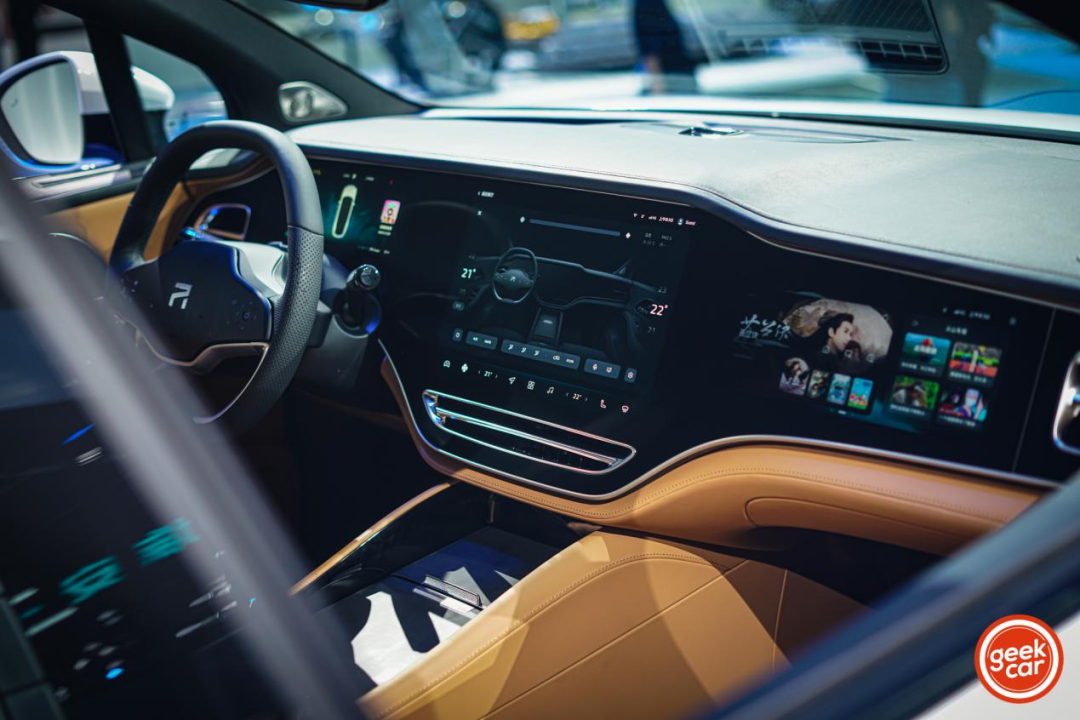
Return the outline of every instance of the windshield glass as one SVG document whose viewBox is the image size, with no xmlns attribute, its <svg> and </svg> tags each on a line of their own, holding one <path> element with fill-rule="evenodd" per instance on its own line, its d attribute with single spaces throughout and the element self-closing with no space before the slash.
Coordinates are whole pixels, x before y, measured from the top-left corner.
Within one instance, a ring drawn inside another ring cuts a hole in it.
<svg viewBox="0 0 1080 720">
<path fill-rule="evenodd" d="M 235 0 L 376 83 L 406 97 L 432 104 L 483 106 L 681 110 L 731 109 L 732 102 L 831 101 L 973 107 L 1080 115 L 1080 54 L 1078 46 L 1032 19 L 1000 3 L 977 0 L 393 0 L 376 11 L 361 13 L 300 5 L 284 0 Z"/>
</svg>

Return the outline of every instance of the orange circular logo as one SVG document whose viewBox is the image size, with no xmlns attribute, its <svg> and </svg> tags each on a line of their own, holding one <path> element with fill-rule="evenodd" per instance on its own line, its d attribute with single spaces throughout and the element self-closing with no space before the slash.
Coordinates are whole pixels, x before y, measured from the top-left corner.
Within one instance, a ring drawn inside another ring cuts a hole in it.
<svg viewBox="0 0 1080 720">
<path fill-rule="evenodd" d="M 976 647 L 975 666 L 978 677 L 986 689 L 1001 700 L 1014 703 L 1026 703 L 1035 701 L 1050 692 L 1059 680 L 1064 660 L 1061 642 L 1053 630 L 1039 619 L 1025 615 L 1012 615 L 1000 619 L 990 625 L 982 635 Z"/>
</svg>

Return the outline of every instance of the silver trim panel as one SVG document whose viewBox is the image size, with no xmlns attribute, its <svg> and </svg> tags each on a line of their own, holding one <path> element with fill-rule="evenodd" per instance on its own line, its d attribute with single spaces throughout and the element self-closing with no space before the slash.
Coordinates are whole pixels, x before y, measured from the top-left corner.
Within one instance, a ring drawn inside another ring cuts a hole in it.
<svg viewBox="0 0 1080 720">
<path fill-rule="evenodd" d="M 531 434 L 462 414 L 437 407 L 435 400 L 429 397 L 425 397 L 425 401 L 429 414 L 438 426 L 449 432 L 471 440 L 476 441 L 450 429 L 448 425 L 448 421 L 461 423 L 495 431 L 541 444 L 601 463 L 609 467 L 620 461 L 616 458 L 587 451 Z"/>
<path fill-rule="evenodd" d="M 577 430 L 474 401 L 431 390 L 424 390 L 423 401 L 429 417 L 436 426 L 450 434 L 482 446 L 522 458 L 557 467 L 574 472 L 593 475 L 610 472 L 631 459 L 637 452 L 632 446 Z M 626 450 L 626 454 L 620 458 L 591 451 L 534 434 L 439 407 L 439 399 L 445 399 L 547 426 Z M 515 438 L 534 442 L 602 464 L 604 468 L 597 470 L 590 470 L 530 456 L 471 436 L 464 432 L 452 429 L 449 425 L 453 421 L 502 433 Z"/>
</svg>

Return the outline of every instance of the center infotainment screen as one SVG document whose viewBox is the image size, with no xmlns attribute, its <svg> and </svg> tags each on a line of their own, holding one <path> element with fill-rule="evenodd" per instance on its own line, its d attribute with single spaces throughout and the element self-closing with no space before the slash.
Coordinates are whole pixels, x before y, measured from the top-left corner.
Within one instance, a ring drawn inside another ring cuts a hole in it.
<svg viewBox="0 0 1080 720">
<path fill-rule="evenodd" d="M 533 208 L 491 191 L 480 190 L 451 279 L 450 309 L 440 340 L 478 351 L 482 359 L 542 376 L 605 390 L 639 391 L 652 381 L 670 318 L 677 310 L 677 291 L 689 237 L 697 223 L 675 211 L 663 212 L 645 207 L 616 214 L 579 215 L 560 212 L 563 208 Z M 541 392 L 578 394 L 584 403 L 588 394 L 546 385 Z"/>
</svg>

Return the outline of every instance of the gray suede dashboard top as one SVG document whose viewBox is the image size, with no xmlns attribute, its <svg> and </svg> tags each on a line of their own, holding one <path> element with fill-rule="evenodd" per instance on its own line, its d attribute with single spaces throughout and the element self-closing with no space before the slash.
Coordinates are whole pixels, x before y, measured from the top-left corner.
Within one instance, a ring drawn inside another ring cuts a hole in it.
<svg viewBox="0 0 1080 720">
<path fill-rule="evenodd" d="M 541 119 L 475 119 L 415 116 L 325 123 L 294 130 L 291 136 L 312 154 L 350 157 L 364 161 L 557 184 L 683 202 L 705 209 L 761 237 L 791 247 L 1023 295 L 1080 308 L 1080 145 L 946 132 L 739 117 L 583 114 L 578 122 L 546 122 Z M 679 130 L 708 123 L 744 130 L 741 134 L 698 137 L 680 134 Z"/>
</svg>

